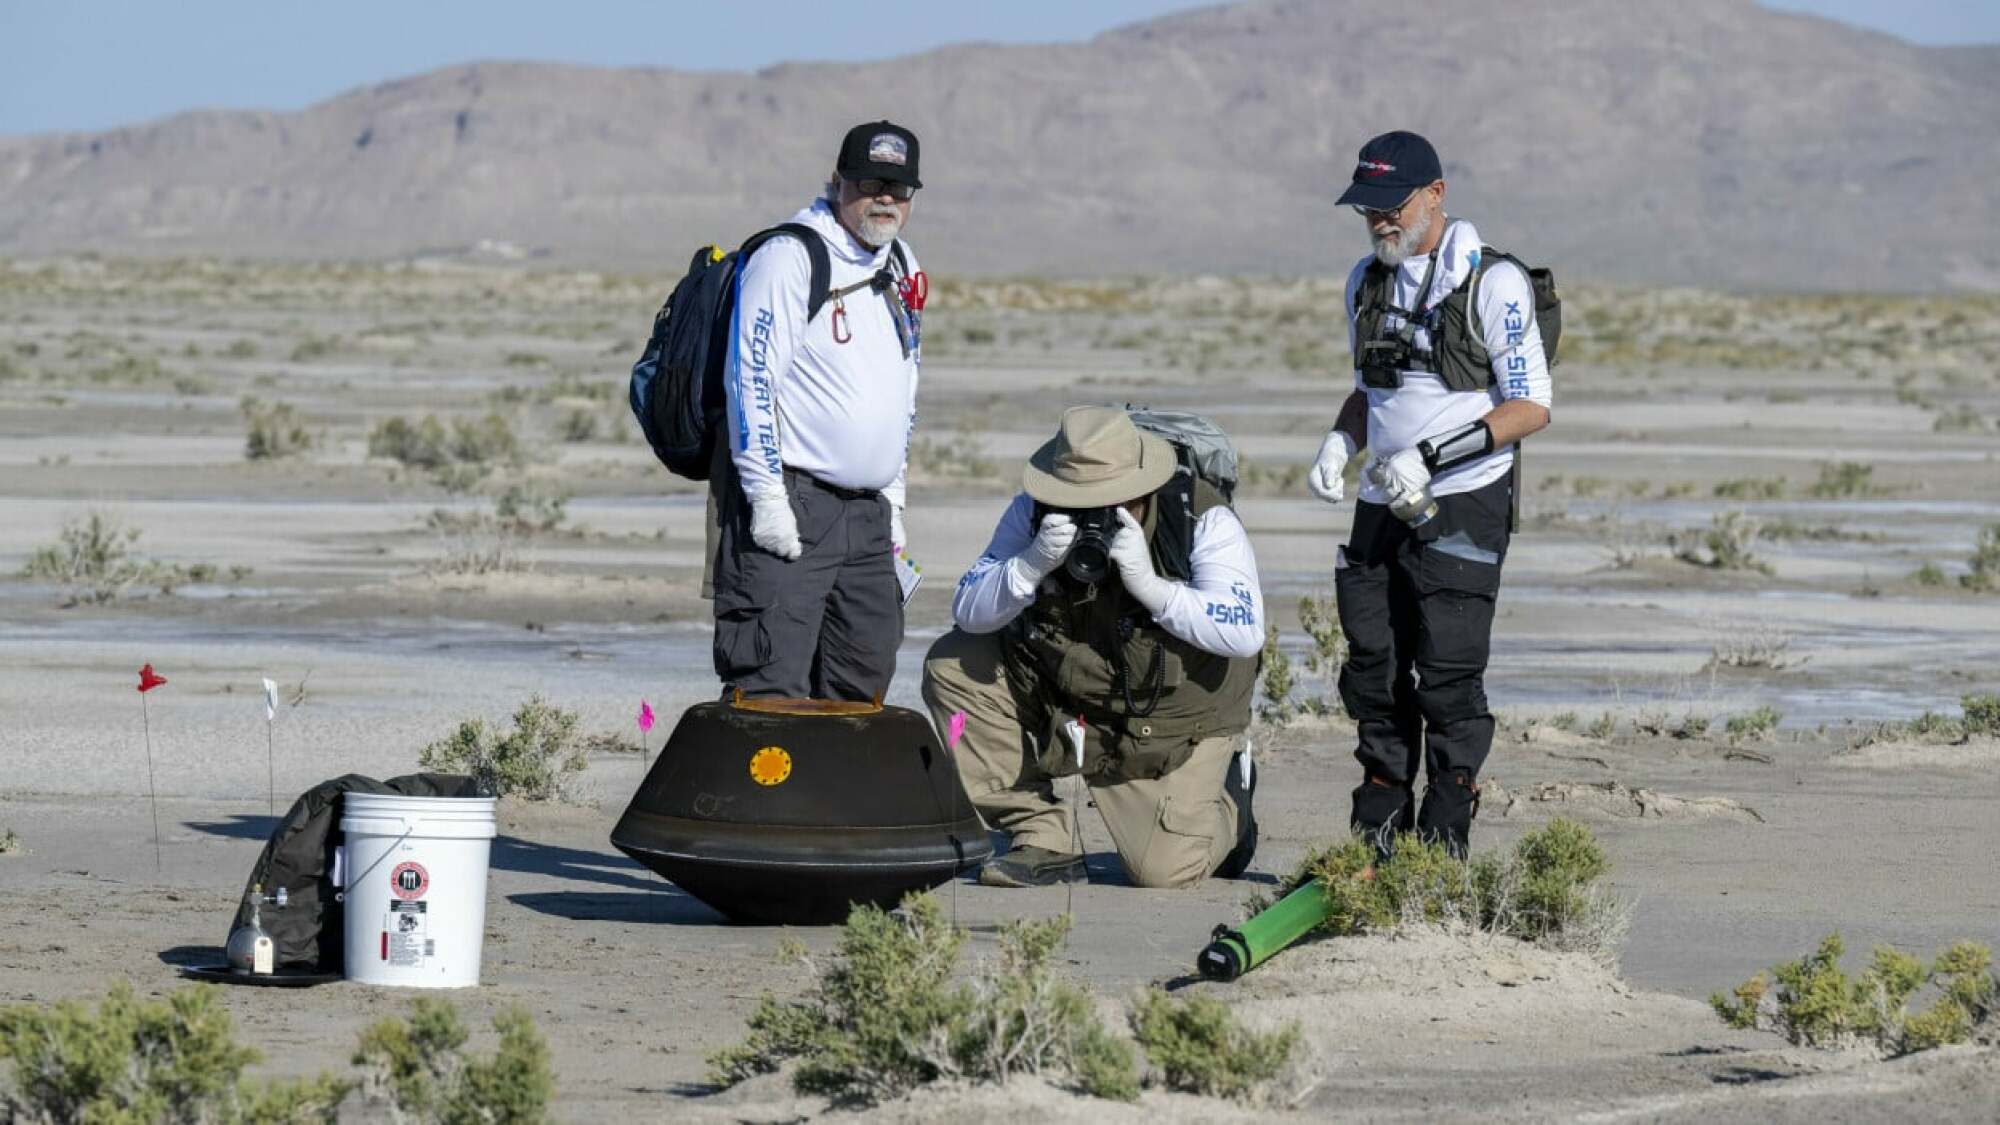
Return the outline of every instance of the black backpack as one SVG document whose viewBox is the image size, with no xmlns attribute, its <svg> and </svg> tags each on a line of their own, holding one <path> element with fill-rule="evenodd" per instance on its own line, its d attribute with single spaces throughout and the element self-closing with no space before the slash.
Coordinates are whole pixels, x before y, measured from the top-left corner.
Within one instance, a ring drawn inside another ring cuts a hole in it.
<svg viewBox="0 0 2000 1125">
<path fill-rule="evenodd" d="M 275 966 L 312 966 L 324 972 L 342 972 L 344 964 L 344 916 L 341 890 L 332 883 L 334 849 L 344 842 L 339 825 L 344 794 L 351 792 L 431 797 L 470 797 L 478 794 L 472 777 L 422 772 L 381 781 L 353 773 L 326 781 L 300 794 L 273 831 L 246 881 L 245 900 L 231 922 L 230 933 L 248 921 L 251 913 L 247 898 L 253 886 L 272 896 L 280 886 L 288 892 L 288 906 L 266 905 L 261 909 L 261 922 L 273 941 Z"/>
<path fill-rule="evenodd" d="M 775 236 L 797 237 L 807 248 L 811 266 L 807 320 L 814 319 L 830 297 L 830 261 L 827 247 L 818 232 L 800 223 L 785 223 L 754 234 L 732 253 L 712 244 L 696 251 L 684 276 L 658 311 L 646 349 L 631 370 L 629 403 L 652 449 L 666 467 L 679 476 L 698 481 L 708 479 L 725 409 L 724 374 L 731 342 L 738 270 L 756 249 Z M 907 260 L 899 239 L 892 243 L 892 255 L 898 272 L 907 274 Z"/>
</svg>

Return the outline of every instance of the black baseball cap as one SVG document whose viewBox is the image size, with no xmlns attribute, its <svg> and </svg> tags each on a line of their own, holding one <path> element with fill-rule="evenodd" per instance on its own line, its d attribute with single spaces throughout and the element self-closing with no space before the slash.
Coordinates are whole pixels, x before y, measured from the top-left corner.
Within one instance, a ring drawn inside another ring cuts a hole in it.
<svg viewBox="0 0 2000 1125">
<path fill-rule="evenodd" d="M 918 170 L 920 149 L 917 137 L 905 128 L 884 120 L 858 125 L 848 131 L 842 143 L 836 166 L 837 173 L 848 180 L 879 179 L 921 188 Z"/>
<path fill-rule="evenodd" d="M 1417 189 L 1443 178 L 1440 162 L 1433 146 L 1422 136 L 1408 131 L 1394 131 L 1374 137 L 1360 148 L 1352 183 L 1337 201 L 1339 205 L 1356 205 L 1373 210 L 1386 211 L 1398 207 Z"/>
</svg>

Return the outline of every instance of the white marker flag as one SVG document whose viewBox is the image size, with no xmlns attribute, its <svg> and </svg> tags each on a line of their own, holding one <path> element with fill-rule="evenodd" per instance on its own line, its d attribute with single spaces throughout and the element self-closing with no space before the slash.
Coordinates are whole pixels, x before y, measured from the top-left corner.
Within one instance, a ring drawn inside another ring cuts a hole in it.
<svg viewBox="0 0 2000 1125">
<path fill-rule="evenodd" d="M 274 721 L 277 710 L 277 685 L 271 678 L 263 678 L 262 683 L 265 697 L 267 722 Z"/>
</svg>

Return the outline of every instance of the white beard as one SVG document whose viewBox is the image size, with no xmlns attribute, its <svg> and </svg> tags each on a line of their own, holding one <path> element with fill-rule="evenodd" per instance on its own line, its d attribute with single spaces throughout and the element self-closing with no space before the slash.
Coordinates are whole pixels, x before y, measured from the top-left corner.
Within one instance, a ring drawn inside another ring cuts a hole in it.
<svg viewBox="0 0 2000 1125">
<path fill-rule="evenodd" d="M 899 210 L 894 208 L 871 208 L 861 219 L 859 234 L 862 241 L 873 247 L 881 247 L 891 242 L 898 234 L 904 221 Z"/>
<path fill-rule="evenodd" d="M 1376 236 L 1371 232 L 1375 254 L 1378 260 L 1392 269 L 1399 266 L 1409 258 L 1412 248 L 1422 243 L 1428 236 L 1435 220 L 1435 214 L 1427 214 L 1415 226 L 1401 228 L 1392 228 L 1388 234 Z"/>
</svg>

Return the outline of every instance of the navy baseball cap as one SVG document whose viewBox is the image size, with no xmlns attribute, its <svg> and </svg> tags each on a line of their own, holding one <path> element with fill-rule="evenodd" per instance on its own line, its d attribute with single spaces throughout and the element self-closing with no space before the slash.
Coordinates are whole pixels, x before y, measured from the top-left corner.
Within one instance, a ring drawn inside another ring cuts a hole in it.
<svg viewBox="0 0 2000 1125">
<path fill-rule="evenodd" d="M 907 185 L 912 188 L 922 188 L 918 173 L 919 144 L 914 132 L 884 120 L 855 126 L 845 136 L 837 159 L 836 172 L 848 180 L 878 179 Z"/>
<path fill-rule="evenodd" d="M 1380 135 L 1368 141 L 1360 150 L 1351 185 L 1336 202 L 1340 205 L 1356 205 L 1372 210 L 1387 211 L 1400 206 L 1415 190 L 1443 178 L 1440 162 L 1433 146 L 1422 136 L 1408 131 L 1395 131 Z"/>
</svg>

